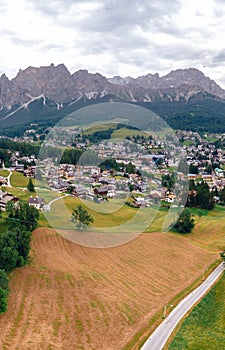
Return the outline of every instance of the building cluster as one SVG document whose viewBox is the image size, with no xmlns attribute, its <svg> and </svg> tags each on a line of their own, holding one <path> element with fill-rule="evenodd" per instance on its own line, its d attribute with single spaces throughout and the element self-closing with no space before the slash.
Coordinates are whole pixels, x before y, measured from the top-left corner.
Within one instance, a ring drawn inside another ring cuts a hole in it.
<svg viewBox="0 0 225 350">
<path fill-rule="evenodd" d="M 132 194 L 133 199 L 132 206 L 148 206 L 161 200 L 171 203 L 176 202 L 176 195 L 173 189 L 162 185 L 162 175 L 169 175 L 173 172 L 177 173 L 179 179 L 184 179 L 185 175 L 179 168 L 179 163 L 185 160 L 189 167 L 186 179 L 198 182 L 204 181 L 208 183 L 210 188 L 221 190 L 225 187 L 225 151 L 214 141 L 220 139 L 220 135 L 212 135 L 216 139 L 212 142 L 212 136 L 208 135 L 201 137 L 198 133 L 181 131 L 176 133 L 179 143 L 168 137 L 164 140 L 141 137 L 132 137 L 115 142 L 110 139 L 94 144 L 89 142 L 89 147 L 84 150 L 83 156 L 87 155 L 87 165 L 81 162 L 76 165 L 70 164 L 60 164 L 56 165 L 52 159 L 46 159 L 38 163 L 38 169 L 43 180 L 49 189 L 59 192 L 68 192 L 73 196 L 97 201 L 101 201 L 116 198 L 126 198 Z M 11 169 L 22 173 L 27 177 L 35 177 L 37 159 L 33 156 L 20 157 L 19 152 L 14 152 L 11 156 Z M 44 201 L 40 198 L 30 198 L 28 203 L 40 209 L 44 207 Z M 2 193 L 0 207 L 4 208 L 4 202 L 14 200 Z M 4 177 L 0 177 L 0 185 L 7 185 L 7 181 Z M 82 139 L 81 145 L 77 142 L 77 148 L 83 148 L 84 144 Z M 114 160 L 115 168 L 111 167 L 109 160 Z M 54 140 L 51 140 L 51 145 L 54 146 Z"/>
</svg>

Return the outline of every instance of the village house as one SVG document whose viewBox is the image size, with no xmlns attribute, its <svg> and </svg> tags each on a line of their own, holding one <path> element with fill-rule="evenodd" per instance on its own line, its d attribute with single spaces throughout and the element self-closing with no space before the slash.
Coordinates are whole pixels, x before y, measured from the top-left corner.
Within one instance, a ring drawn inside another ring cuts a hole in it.
<svg viewBox="0 0 225 350">
<path fill-rule="evenodd" d="M 0 176 L 0 186 L 4 185 L 8 185 L 7 179 L 4 177 Z"/>
<path fill-rule="evenodd" d="M 7 204 L 12 201 L 13 203 L 17 203 L 19 199 L 11 194 L 6 192 L 0 191 L 0 207 L 2 211 L 5 211 L 6 209 Z"/>
<path fill-rule="evenodd" d="M 104 197 L 108 197 L 112 198 L 116 195 L 115 194 L 114 186 L 113 186 L 104 185 L 99 187 L 94 188 L 94 193 L 97 195 Z"/>
<path fill-rule="evenodd" d="M 81 186 L 78 185 L 78 186 L 73 185 L 72 187 L 73 187 L 71 194 L 73 196 L 85 199 L 86 198 L 88 193 L 88 189 L 83 186 L 79 185 Z"/>
<path fill-rule="evenodd" d="M 34 178 L 35 176 L 35 166 L 29 166 L 28 168 L 23 171 L 23 175 L 30 178 Z"/>
<path fill-rule="evenodd" d="M 42 210 L 45 203 L 45 200 L 43 198 L 37 197 L 33 197 L 31 196 L 28 200 L 29 207 L 30 206 L 36 207 L 35 208 L 40 210 L 41 208 Z"/>
</svg>

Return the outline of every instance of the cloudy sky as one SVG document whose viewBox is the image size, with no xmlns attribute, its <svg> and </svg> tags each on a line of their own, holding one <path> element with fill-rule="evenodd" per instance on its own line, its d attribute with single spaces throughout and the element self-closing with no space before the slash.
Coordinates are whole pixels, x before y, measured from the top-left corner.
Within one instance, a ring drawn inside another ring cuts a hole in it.
<svg viewBox="0 0 225 350">
<path fill-rule="evenodd" d="M 81 69 L 88 69 L 91 73 L 98 72 L 108 77 L 116 75 L 126 76 L 130 75 L 134 77 L 157 72 L 161 75 L 165 74 L 173 69 L 195 67 L 201 70 L 225 88 L 225 0 L 75 0 L 0 0 L 0 74 L 4 72 L 10 78 L 14 77 L 20 68 L 24 69 L 29 66 L 35 66 L 64 63 L 71 72 Z"/>
</svg>

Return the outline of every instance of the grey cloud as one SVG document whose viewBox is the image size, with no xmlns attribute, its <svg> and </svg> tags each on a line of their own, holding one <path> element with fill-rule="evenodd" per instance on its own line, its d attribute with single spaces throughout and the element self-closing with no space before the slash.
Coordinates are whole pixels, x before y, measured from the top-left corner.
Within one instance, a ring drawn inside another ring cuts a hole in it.
<svg viewBox="0 0 225 350">
<path fill-rule="evenodd" d="M 90 3 L 95 1 L 93 0 L 50 0 L 46 2 L 46 0 L 35 0 L 31 2 L 27 1 L 27 7 L 31 7 L 40 12 L 44 15 L 49 17 L 50 16 L 56 17 L 61 15 L 63 13 L 69 13 L 71 7 L 77 4 Z"/>
<path fill-rule="evenodd" d="M 221 62 L 225 63 L 225 49 L 222 49 L 213 59 L 214 62 L 221 63 Z"/>
<path fill-rule="evenodd" d="M 32 2 L 32 6 L 33 6 L 47 16 L 54 16 L 54 22 L 62 26 L 78 27 L 85 32 L 92 31 L 103 33 L 108 32 L 113 32 L 117 33 L 122 30 L 128 30 L 136 25 L 139 25 L 144 28 L 148 28 L 155 19 L 163 18 L 166 15 L 174 13 L 180 7 L 180 1 L 178 0 L 171 2 L 164 0 L 159 1 L 155 0 L 150 1 L 126 0 L 121 1 L 117 0 L 105 1 L 100 2 L 101 5 L 99 9 L 92 10 L 88 18 L 80 20 L 77 16 L 76 7 L 75 5 L 83 3 L 89 4 L 97 2 L 95 1 L 83 1 L 79 0 L 75 1 L 71 0 L 50 0 L 47 2 L 42 0 Z"/>
<path fill-rule="evenodd" d="M 220 50 L 215 56 L 215 52 L 212 52 L 211 55 L 211 59 L 209 59 L 209 61 L 205 63 L 206 68 L 207 67 L 212 67 L 210 68 L 216 67 L 225 66 L 225 49 Z"/>
<path fill-rule="evenodd" d="M 40 44 L 40 48 L 43 52 L 43 50 L 46 51 L 52 50 L 57 51 L 61 51 L 62 49 L 62 45 L 61 43 L 57 44 L 49 43 L 45 42 L 41 42 Z"/>
<path fill-rule="evenodd" d="M 120 52 L 124 52 L 124 56 L 132 55 L 136 58 L 136 51 L 143 49 L 153 49 L 150 37 L 156 33 L 166 33 L 176 37 L 184 35 L 184 31 L 176 27 L 169 18 L 181 7 L 181 0 L 170 1 L 164 0 L 141 1 L 137 0 L 121 0 L 101 1 L 101 5 L 98 9 L 94 9 L 83 18 L 77 16 L 75 4 L 83 4 L 83 1 L 79 0 L 75 1 L 71 0 L 49 0 L 48 2 L 41 0 L 32 2 L 32 6 L 34 6 L 40 11 L 47 16 L 54 17 L 54 23 L 63 27 L 71 28 L 71 45 L 74 49 L 79 48 L 85 55 L 90 55 L 109 52 L 109 53 L 120 56 Z M 151 36 L 142 36 L 141 31 L 149 32 Z M 85 1 L 86 5 L 97 1 Z M 137 64 L 140 64 L 138 57 Z"/>
<path fill-rule="evenodd" d="M 19 35 L 13 34 L 15 35 L 11 35 L 10 39 L 13 44 L 15 45 L 19 45 L 30 48 L 31 47 L 35 45 L 39 45 L 44 42 L 43 41 L 35 39 L 28 39 L 17 36 Z"/>
</svg>

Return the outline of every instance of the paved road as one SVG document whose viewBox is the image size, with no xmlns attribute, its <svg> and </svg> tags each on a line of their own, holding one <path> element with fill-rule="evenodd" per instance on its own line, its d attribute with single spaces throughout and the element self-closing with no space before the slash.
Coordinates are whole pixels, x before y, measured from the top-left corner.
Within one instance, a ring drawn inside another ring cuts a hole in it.
<svg viewBox="0 0 225 350">
<path fill-rule="evenodd" d="M 224 264 L 222 263 L 217 267 L 201 285 L 181 301 L 177 306 L 152 334 L 148 339 L 141 349 L 142 350 L 161 350 L 165 344 L 173 330 L 179 322 L 184 316 L 187 312 L 206 292 L 214 283 L 222 273 L 224 270 Z"/>
<path fill-rule="evenodd" d="M 44 209 L 45 212 L 50 212 L 51 208 L 51 205 L 55 202 L 64 198 L 67 196 L 69 196 L 69 194 L 66 194 L 62 196 L 54 199 L 49 202 L 49 203 L 45 205 L 43 209 Z"/>
</svg>

